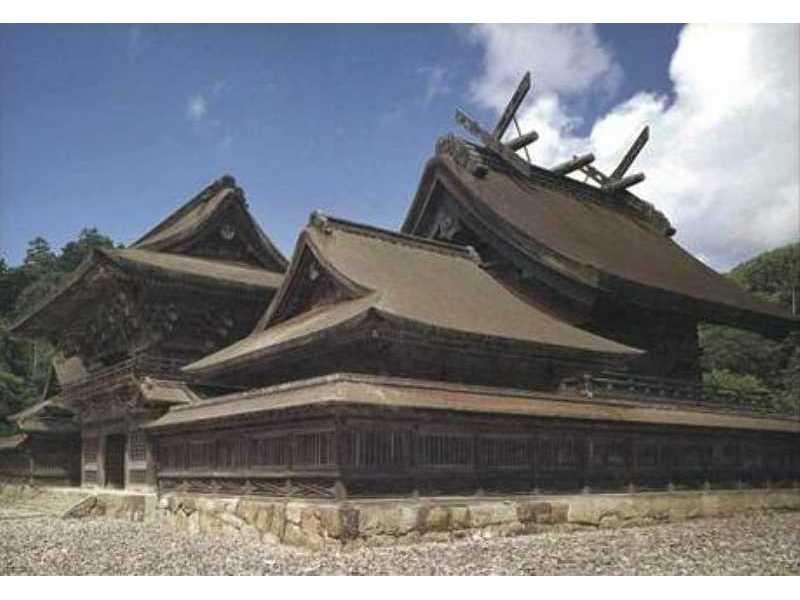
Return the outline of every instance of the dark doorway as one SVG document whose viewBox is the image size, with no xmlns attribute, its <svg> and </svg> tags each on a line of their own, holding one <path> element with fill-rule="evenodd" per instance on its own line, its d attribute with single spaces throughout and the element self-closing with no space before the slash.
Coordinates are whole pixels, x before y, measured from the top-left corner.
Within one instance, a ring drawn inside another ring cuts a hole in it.
<svg viewBox="0 0 800 600">
<path fill-rule="evenodd" d="M 125 455 L 126 437 L 123 435 L 111 435 L 106 438 L 105 459 L 105 465 L 106 487 L 121 488 L 125 488 Z"/>
</svg>

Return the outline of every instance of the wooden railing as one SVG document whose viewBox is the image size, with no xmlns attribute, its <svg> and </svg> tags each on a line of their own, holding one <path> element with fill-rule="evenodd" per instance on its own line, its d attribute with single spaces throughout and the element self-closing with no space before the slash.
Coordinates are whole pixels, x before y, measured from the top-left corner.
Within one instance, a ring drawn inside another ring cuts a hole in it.
<svg viewBox="0 0 800 600">
<path fill-rule="evenodd" d="M 146 376 L 152 376 L 160 379 L 179 380 L 188 379 L 185 375 L 181 373 L 180 368 L 185 365 L 187 361 L 171 358 L 143 355 L 137 355 L 104 368 L 92 371 L 83 377 L 62 386 L 61 396 L 73 396 L 104 388 L 108 388 L 131 383 L 134 378 Z"/>
<path fill-rule="evenodd" d="M 590 398 L 625 398 L 662 404 L 671 404 L 701 408 L 734 410 L 765 414 L 777 414 L 787 416 L 798 416 L 785 409 L 777 408 L 772 404 L 770 394 L 765 392 L 750 392 L 746 393 L 692 381 L 613 372 L 604 372 L 597 374 L 587 374 L 582 377 L 563 379 L 558 390 L 564 393 L 575 393 Z"/>
</svg>

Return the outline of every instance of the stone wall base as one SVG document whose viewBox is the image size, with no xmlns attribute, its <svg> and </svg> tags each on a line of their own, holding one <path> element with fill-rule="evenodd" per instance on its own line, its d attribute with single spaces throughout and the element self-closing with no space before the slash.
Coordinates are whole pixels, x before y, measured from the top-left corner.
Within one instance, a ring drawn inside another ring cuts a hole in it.
<svg viewBox="0 0 800 600">
<path fill-rule="evenodd" d="M 482 538 L 536 533 L 545 531 L 636 526 L 767 510 L 800 510 L 800 489 L 725 490 L 546 496 L 517 496 L 505 498 L 434 498 L 343 501 L 207 496 L 173 493 L 165 494 L 86 490 L 78 488 L 35 488 L 28 486 L 4 485 L 0 487 L 0 505 L 32 501 L 66 506 L 62 516 L 76 518 L 100 516 L 168 525 L 191 534 L 216 534 L 265 543 L 279 543 L 316 549 L 403 544 L 425 541 L 445 541 L 462 538 Z"/>
<path fill-rule="evenodd" d="M 146 521 L 154 521 L 158 518 L 157 505 L 157 497 L 155 493 L 141 493 L 125 491 L 111 491 L 74 487 L 48 487 L 25 485 L 5 484 L 0 486 L 0 506 L 20 504 L 41 507 L 43 513 L 64 518 L 107 517 L 141 522 Z"/>
<path fill-rule="evenodd" d="M 800 510 L 800 490 L 738 490 L 659 493 L 593 494 L 562 496 L 533 496 L 502 499 L 457 498 L 429 498 L 394 500 L 352 501 L 270 500 L 166 494 L 160 498 L 156 508 L 159 520 L 191 533 L 212 533 L 268 543 L 280 543 L 317 549 L 412 543 L 422 541 L 446 541 L 460 538 L 505 536 L 536 533 L 551 530 L 568 530 L 584 528 L 637 526 L 696 518 L 726 516 L 749 511 L 774 510 Z"/>
</svg>

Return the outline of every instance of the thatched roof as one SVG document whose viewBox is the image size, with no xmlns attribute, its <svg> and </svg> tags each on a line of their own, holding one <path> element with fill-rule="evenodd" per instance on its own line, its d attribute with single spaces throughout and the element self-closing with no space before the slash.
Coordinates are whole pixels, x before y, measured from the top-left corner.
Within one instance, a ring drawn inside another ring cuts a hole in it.
<svg viewBox="0 0 800 600">
<path fill-rule="evenodd" d="M 762 301 L 748 293 L 734 282 L 716 272 L 694 257 L 671 239 L 672 229 L 667 220 L 650 205 L 627 193 L 612 196 L 592 186 L 532 166 L 532 177 L 523 177 L 485 149 L 451 136 L 440 142 L 438 155 L 428 163 L 417 194 L 404 223 L 403 232 L 415 232 L 426 212 L 433 187 L 441 183 L 465 211 L 502 239 L 547 268 L 580 284 L 639 303 L 669 310 L 688 310 L 705 319 L 741 325 L 745 322 L 780 329 L 799 324 L 782 307 Z M 460 153 L 481 162 L 481 169 L 470 168 L 470 163 L 460 158 Z"/>
<path fill-rule="evenodd" d="M 215 424 L 228 419 L 252 419 L 275 411 L 312 406 L 366 405 L 379 407 L 455 411 L 459 412 L 586 420 L 755 430 L 800 433 L 800 421 L 788 418 L 751 416 L 719 411 L 711 412 L 698 409 L 610 399 L 587 399 L 583 397 L 500 388 L 349 374 L 335 374 L 221 397 L 191 406 L 173 408 L 161 418 L 146 426 L 150 431 L 183 426 L 197 427 Z"/>
<path fill-rule="evenodd" d="M 185 368 L 194 372 L 254 361 L 293 342 L 298 343 L 324 330 L 365 318 L 369 313 L 381 315 L 398 323 L 413 323 L 435 329 L 437 335 L 460 333 L 496 340 L 503 339 L 554 349 L 558 348 L 619 358 L 640 354 L 637 350 L 574 327 L 518 298 L 484 270 L 474 252 L 462 247 L 440 243 L 325 217 L 314 219 L 301 235 L 285 281 L 256 331 L 248 337 Z M 351 293 L 350 299 L 316 308 L 284 320 L 280 309 L 297 282 L 308 274 L 299 270 L 309 252 L 326 274 Z"/>
</svg>

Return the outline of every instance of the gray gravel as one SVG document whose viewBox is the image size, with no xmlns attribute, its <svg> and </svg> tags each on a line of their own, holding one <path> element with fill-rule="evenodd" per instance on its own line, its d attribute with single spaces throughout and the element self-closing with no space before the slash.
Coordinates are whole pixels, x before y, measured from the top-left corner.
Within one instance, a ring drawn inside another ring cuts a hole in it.
<svg viewBox="0 0 800 600">
<path fill-rule="evenodd" d="M 800 574 L 800 513 L 765 513 L 637 528 L 551 533 L 520 537 L 420 544 L 390 548 L 364 548 L 346 551 L 309 552 L 283 547 L 267 546 L 220 537 L 192 536 L 161 527 L 108 519 L 64 520 L 6 509 L 0 517 L 0 575 L 259 575 L 298 574 L 519 575 L 664 574 L 721 575 Z"/>
</svg>

